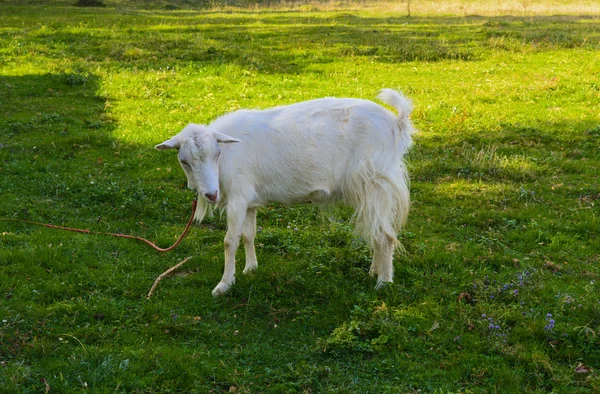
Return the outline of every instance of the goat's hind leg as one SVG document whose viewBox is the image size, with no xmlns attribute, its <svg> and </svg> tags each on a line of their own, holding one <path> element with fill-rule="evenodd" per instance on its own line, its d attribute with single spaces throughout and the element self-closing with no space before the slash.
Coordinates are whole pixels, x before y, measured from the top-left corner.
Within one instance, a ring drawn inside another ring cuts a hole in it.
<svg viewBox="0 0 600 394">
<path fill-rule="evenodd" d="M 256 209 L 251 208 L 247 210 L 246 218 L 243 225 L 242 232 L 242 236 L 244 243 L 245 252 L 246 258 L 246 262 L 245 267 L 243 271 L 244 274 L 249 274 L 255 271 L 258 265 L 255 250 L 254 242 L 256 231 Z"/>
<path fill-rule="evenodd" d="M 377 275 L 377 281 L 376 290 L 382 287 L 387 283 L 393 282 L 393 255 L 395 250 L 400 244 L 397 238 L 397 234 L 405 222 L 408 214 L 410 199 L 406 171 L 404 165 L 399 165 L 393 171 L 384 173 L 377 185 L 371 192 L 371 207 L 377 207 L 369 212 L 377 212 L 371 219 L 375 218 L 371 231 L 371 243 L 373 250 L 373 260 L 371 268 L 372 275 Z"/>
<path fill-rule="evenodd" d="M 224 274 L 221 280 L 212 292 L 213 296 L 218 296 L 226 293 L 235 282 L 235 257 L 239 244 L 244 222 L 246 218 L 247 206 L 246 202 L 236 201 L 230 201 L 227 210 L 227 221 L 228 229 L 224 240 L 225 258 Z"/>
<path fill-rule="evenodd" d="M 377 280 L 376 289 L 382 288 L 387 283 L 393 282 L 393 255 L 396 244 L 396 240 L 388 235 L 386 235 L 381 239 L 375 241 L 373 247 L 373 258 L 370 273 L 373 276 L 377 275 Z"/>
<path fill-rule="evenodd" d="M 369 275 L 373 277 L 376 277 L 378 274 L 379 269 L 378 268 L 378 261 L 375 257 L 375 253 L 373 251 L 372 263 L 369 271 Z"/>
</svg>

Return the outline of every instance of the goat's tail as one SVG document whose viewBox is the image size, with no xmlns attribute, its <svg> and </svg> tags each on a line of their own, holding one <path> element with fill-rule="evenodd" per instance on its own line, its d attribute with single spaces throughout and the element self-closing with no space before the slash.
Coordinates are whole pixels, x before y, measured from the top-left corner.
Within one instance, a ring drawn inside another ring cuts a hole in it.
<svg viewBox="0 0 600 394">
<path fill-rule="evenodd" d="M 379 93 L 377 97 L 379 100 L 395 108 L 398 112 L 398 123 L 401 129 L 404 129 L 408 122 L 408 117 L 412 111 L 412 104 L 407 98 L 397 91 L 389 88 L 383 88 Z M 412 130 L 408 131 L 411 132 Z"/>
</svg>

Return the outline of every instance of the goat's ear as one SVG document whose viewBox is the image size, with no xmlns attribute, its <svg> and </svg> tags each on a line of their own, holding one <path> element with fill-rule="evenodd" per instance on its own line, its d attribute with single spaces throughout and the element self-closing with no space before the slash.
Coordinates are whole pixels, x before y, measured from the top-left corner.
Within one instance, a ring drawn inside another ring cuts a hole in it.
<svg viewBox="0 0 600 394">
<path fill-rule="evenodd" d="M 219 143 L 233 143 L 240 142 L 240 140 L 227 135 L 219 132 L 217 131 L 213 131 L 212 130 L 213 136 L 217 141 Z"/>
<path fill-rule="evenodd" d="M 177 138 L 172 138 L 162 143 L 155 146 L 155 149 L 159 150 L 178 149 L 179 149 L 181 144 L 179 139 Z"/>
</svg>

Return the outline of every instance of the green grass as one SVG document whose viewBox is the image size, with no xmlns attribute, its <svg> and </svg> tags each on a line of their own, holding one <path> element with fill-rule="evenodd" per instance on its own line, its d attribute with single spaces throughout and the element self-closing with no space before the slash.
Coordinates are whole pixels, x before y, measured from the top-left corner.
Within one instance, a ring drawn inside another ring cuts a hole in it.
<svg viewBox="0 0 600 394">
<path fill-rule="evenodd" d="M 366 11 L 162 11 L 128 7 L 76 8 L 62 2 L 21 6 L 5 1 L 0 6 L 0 216 L 145 236 L 165 246 L 173 242 L 185 225 L 192 197 L 174 155 L 152 149 L 190 122 L 206 122 L 237 108 L 264 108 L 325 96 L 373 98 L 381 87 L 399 88 L 414 101 L 413 121 L 420 131 L 409 157 L 413 206 L 406 230 L 399 235 L 406 251 L 395 258 L 395 283 L 378 293 L 368 273 L 370 257 L 364 242 L 352 239 L 347 210 L 340 208 L 322 213 L 310 206 L 271 207 L 258 213 L 258 272 L 249 278 L 240 274 L 228 295 L 214 299 L 210 292 L 222 276 L 224 221 L 216 216 L 194 230 L 176 251 L 163 255 L 132 241 L 62 232 L 15 222 L 0 222 L 0 392 L 42 392 L 48 384 L 53 392 L 390 392 L 598 392 L 600 388 L 600 182 L 600 80 L 600 16 L 484 16 L 420 15 Z M 195 257 L 175 274 L 163 280 L 151 300 L 144 299 L 156 276 L 188 255 Z"/>
</svg>

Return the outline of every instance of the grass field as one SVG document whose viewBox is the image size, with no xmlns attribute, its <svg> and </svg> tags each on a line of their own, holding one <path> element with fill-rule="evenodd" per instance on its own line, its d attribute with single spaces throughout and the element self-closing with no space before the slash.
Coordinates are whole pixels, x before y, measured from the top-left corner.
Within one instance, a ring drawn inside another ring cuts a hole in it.
<svg viewBox="0 0 600 394">
<path fill-rule="evenodd" d="M 341 207 L 322 212 L 311 206 L 269 207 L 258 214 L 258 270 L 252 277 L 238 274 L 236 286 L 222 298 L 210 296 L 222 273 L 225 221 L 215 216 L 196 228 L 173 253 L 162 255 L 134 241 L 63 232 L 16 222 L 0 221 L 0 392 L 205 392 L 278 393 L 521 392 L 592 393 L 600 391 L 600 24 L 600 14 L 586 13 L 573 1 L 574 13 L 559 15 L 463 15 L 374 10 L 148 10 L 111 2 L 106 8 L 75 8 L 64 2 L 0 3 L 0 216 L 145 236 L 163 245 L 171 244 L 183 228 L 193 199 L 174 155 L 152 149 L 190 122 L 204 123 L 237 108 L 264 108 L 325 96 L 373 98 L 381 87 L 399 88 L 414 101 L 413 122 L 420 131 L 408 159 L 411 176 L 412 209 L 406 230 L 399 235 L 406 252 L 395 257 L 395 283 L 377 293 L 369 273 L 370 257 L 364 242 L 352 239 L 348 211 Z M 163 281 L 150 301 L 144 298 L 156 276 L 188 255 L 194 258 Z"/>
</svg>

